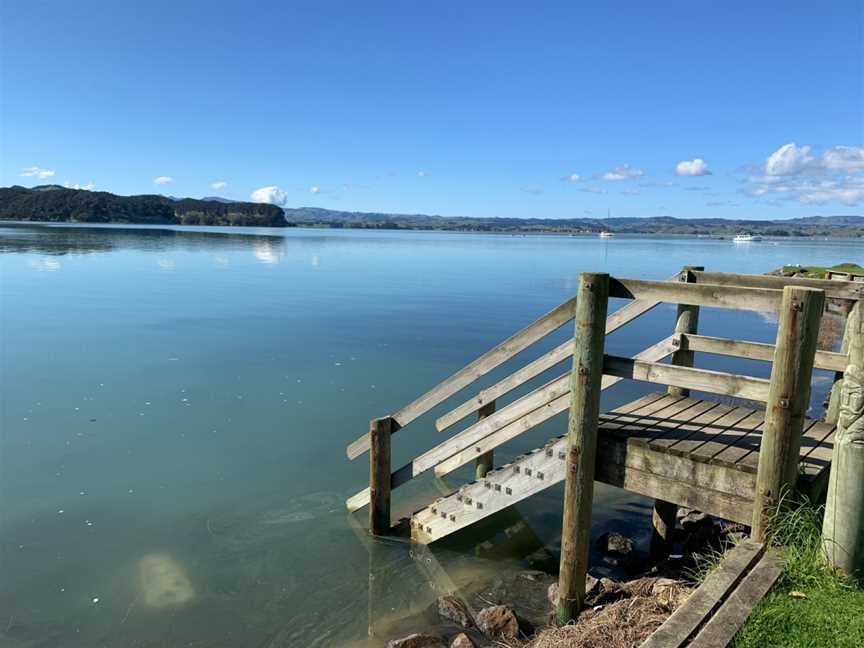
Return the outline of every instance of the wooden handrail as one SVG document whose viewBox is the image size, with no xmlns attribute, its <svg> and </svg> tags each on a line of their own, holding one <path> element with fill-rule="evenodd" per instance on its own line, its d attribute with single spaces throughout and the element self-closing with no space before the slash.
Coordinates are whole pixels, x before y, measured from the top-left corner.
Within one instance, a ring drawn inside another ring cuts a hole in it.
<svg viewBox="0 0 864 648">
<path fill-rule="evenodd" d="M 650 301 L 656 301 L 740 310 L 763 312 L 775 312 L 779 310 L 782 297 L 782 290 L 707 284 L 644 280 L 621 278 L 610 278 L 610 296 L 620 298 Z"/>
<path fill-rule="evenodd" d="M 694 351 L 770 362 L 774 360 L 775 344 L 761 343 L 698 335 L 684 334 L 676 338 L 676 343 L 683 349 Z M 831 371 L 844 372 L 848 363 L 848 354 L 820 350 L 815 353 L 814 368 Z"/>
<path fill-rule="evenodd" d="M 556 330 L 572 319 L 575 311 L 576 297 L 573 297 L 536 320 L 528 326 L 491 349 L 392 415 L 398 426 L 403 427 L 473 382 L 548 334 Z M 349 445 L 347 449 L 348 459 L 355 459 L 369 450 L 369 435 L 364 434 Z"/>
<path fill-rule="evenodd" d="M 710 370 L 658 363 L 609 355 L 604 355 L 604 374 L 651 383 L 683 386 L 696 390 L 748 399 L 763 402 L 767 402 L 770 380 Z"/>
<path fill-rule="evenodd" d="M 718 285 L 756 288 L 779 289 L 789 286 L 795 286 L 815 288 L 824 290 L 827 298 L 858 300 L 864 299 L 864 287 L 860 282 L 794 277 L 782 277 L 770 275 L 757 275 L 699 271 L 694 272 L 697 283 Z"/>
<path fill-rule="evenodd" d="M 569 371 L 474 424 L 415 458 L 410 462 L 392 473 L 391 489 L 397 488 L 415 477 L 455 456 L 473 459 L 483 453 L 532 428 L 566 409 L 569 402 Z M 642 352 L 638 356 L 654 359 L 661 359 L 674 351 L 671 335 Z M 356 511 L 369 503 L 369 489 L 367 488 L 352 496 L 345 502 L 349 511 Z M 620 379 L 609 376 L 603 383 L 605 389 L 617 383 Z M 483 445 L 483 451 L 475 449 L 487 438 L 490 443 Z"/>
<path fill-rule="evenodd" d="M 562 344 L 490 387 L 481 391 L 475 396 L 437 419 L 435 425 L 439 431 L 446 429 L 487 404 L 504 395 L 562 361 L 572 357 L 574 340 L 570 338 Z M 657 306 L 661 302 L 635 301 L 622 307 L 607 318 L 605 331 L 608 335 Z"/>
<path fill-rule="evenodd" d="M 452 472 L 471 460 L 475 456 L 493 449 L 538 425 L 567 410 L 570 396 L 568 392 L 521 418 L 489 435 L 470 447 L 438 464 L 435 468 L 435 475 L 440 478 Z M 658 361 L 671 354 L 675 350 L 672 344 L 673 335 L 634 355 L 635 359 L 650 361 Z M 604 375 L 601 384 L 601 390 L 605 390 L 620 382 L 624 378 Z"/>
</svg>

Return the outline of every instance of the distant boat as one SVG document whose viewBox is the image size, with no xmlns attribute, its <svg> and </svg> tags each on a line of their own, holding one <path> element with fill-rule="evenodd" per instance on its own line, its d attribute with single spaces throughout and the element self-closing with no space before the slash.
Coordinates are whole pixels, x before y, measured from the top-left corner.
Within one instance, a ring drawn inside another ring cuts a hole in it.
<svg viewBox="0 0 864 648">
<path fill-rule="evenodd" d="M 752 235 L 748 233 L 738 233 L 733 239 L 734 242 L 757 242 L 762 240 L 762 237 L 758 235 Z"/>
<path fill-rule="evenodd" d="M 615 236 L 614 233 L 607 231 L 604 230 L 599 233 L 599 237 L 602 238 L 610 238 Z"/>
</svg>

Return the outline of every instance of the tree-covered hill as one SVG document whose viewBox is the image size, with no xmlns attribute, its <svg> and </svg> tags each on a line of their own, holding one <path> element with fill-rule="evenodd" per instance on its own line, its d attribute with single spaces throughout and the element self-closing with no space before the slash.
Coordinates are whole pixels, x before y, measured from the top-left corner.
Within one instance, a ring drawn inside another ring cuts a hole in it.
<svg viewBox="0 0 864 648">
<path fill-rule="evenodd" d="M 594 233 L 605 230 L 621 234 L 641 234 L 721 236 L 728 237 L 743 231 L 772 237 L 793 236 L 864 237 L 864 216 L 819 216 L 781 220 L 751 220 L 712 218 L 637 217 L 600 219 L 592 218 L 560 219 L 540 218 L 481 218 L 336 211 L 319 208 L 304 207 L 285 210 L 288 220 L 302 226 L 343 228 L 454 230 L 458 231 Z"/>
<path fill-rule="evenodd" d="M 95 223 L 123 223 L 191 225 L 226 225 L 283 227 L 287 225 L 283 210 L 275 205 L 253 203 L 209 201 L 186 198 L 178 200 L 158 195 L 119 196 L 111 193 L 71 189 L 55 185 L 46 185 L 30 189 L 19 186 L 0 188 L 0 220 Z"/>
</svg>

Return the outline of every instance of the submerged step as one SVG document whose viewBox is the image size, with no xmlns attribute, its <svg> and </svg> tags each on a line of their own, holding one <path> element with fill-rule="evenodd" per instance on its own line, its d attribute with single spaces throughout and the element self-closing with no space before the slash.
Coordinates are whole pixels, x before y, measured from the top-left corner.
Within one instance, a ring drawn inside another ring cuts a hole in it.
<svg viewBox="0 0 864 648">
<path fill-rule="evenodd" d="M 566 439 L 560 436 L 545 445 L 517 458 L 512 462 L 489 472 L 485 478 L 465 485 L 450 495 L 439 499 L 429 506 L 415 513 L 411 519 L 411 534 L 415 541 L 424 544 L 434 542 L 512 505 L 563 480 L 565 472 L 565 461 Z"/>
</svg>

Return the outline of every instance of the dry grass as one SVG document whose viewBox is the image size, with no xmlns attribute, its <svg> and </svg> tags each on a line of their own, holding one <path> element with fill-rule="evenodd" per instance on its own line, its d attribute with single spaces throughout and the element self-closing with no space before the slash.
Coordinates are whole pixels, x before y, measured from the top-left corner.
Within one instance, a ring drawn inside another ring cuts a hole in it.
<svg viewBox="0 0 864 648">
<path fill-rule="evenodd" d="M 526 642 L 502 643 L 506 648 L 635 648 L 651 635 L 686 598 L 690 592 L 689 588 L 681 582 L 659 583 L 657 578 L 643 578 L 622 585 L 623 593 L 627 597 L 607 605 L 583 611 L 576 623 L 559 628 L 549 628 L 541 631 L 532 639 Z"/>
</svg>

